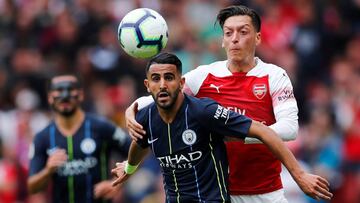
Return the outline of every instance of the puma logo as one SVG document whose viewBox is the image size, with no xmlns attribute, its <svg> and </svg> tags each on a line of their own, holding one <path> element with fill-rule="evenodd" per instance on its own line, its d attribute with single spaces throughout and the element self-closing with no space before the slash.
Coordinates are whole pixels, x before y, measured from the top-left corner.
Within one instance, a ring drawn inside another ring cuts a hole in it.
<svg viewBox="0 0 360 203">
<path fill-rule="evenodd" d="M 211 87 L 216 89 L 218 93 L 220 93 L 219 88 L 223 86 L 224 85 L 215 86 L 217 85 L 211 84 L 210 83 L 210 87 Z"/>
</svg>

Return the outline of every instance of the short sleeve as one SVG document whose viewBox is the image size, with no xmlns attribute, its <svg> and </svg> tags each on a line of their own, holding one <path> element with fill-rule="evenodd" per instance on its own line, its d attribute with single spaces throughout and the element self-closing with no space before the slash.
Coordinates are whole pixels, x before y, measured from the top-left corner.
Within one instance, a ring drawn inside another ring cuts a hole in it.
<svg viewBox="0 0 360 203">
<path fill-rule="evenodd" d="M 112 150 L 115 150 L 127 155 L 131 140 L 126 131 L 121 128 L 117 126 L 113 123 L 104 119 L 100 123 L 100 134 L 101 132 L 103 138 L 107 140 Z"/>
<path fill-rule="evenodd" d="M 123 129 L 119 127 L 116 127 L 114 132 L 111 137 L 113 145 L 115 145 L 116 148 L 119 148 L 125 150 L 126 152 L 129 148 L 131 141 L 130 137 L 127 132 Z"/>
<path fill-rule="evenodd" d="M 205 104 L 201 113 L 202 114 L 201 119 L 207 126 L 211 126 L 213 131 L 214 131 L 225 136 L 230 136 L 243 139 L 247 136 L 250 127 L 252 122 L 252 120 L 245 116 L 237 113 L 226 108 L 222 106 L 214 101 L 209 100 Z"/>
<path fill-rule="evenodd" d="M 150 133 L 148 129 L 149 129 L 148 117 L 149 117 L 151 110 L 152 109 L 148 107 L 143 109 L 137 113 L 135 118 L 137 122 L 143 126 L 143 128 L 146 132 L 146 134 L 142 139 L 138 139 L 137 142 L 137 143 L 140 147 L 145 148 L 149 147 L 149 145 L 147 141 L 147 135 Z"/>
<path fill-rule="evenodd" d="M 48 158 L 47 151 L 46 140 L 48 139 L 42 139 L 42 135 L 41 137 L 39 133 L 38 135 L 36 135 L 33 141 L 30 146 L 29 153 L 30 162 L 29 171 L 29 176 L 31 176 L 36 174 L 42 170 L 46 165 L 47 159 Z"/>
</svg>

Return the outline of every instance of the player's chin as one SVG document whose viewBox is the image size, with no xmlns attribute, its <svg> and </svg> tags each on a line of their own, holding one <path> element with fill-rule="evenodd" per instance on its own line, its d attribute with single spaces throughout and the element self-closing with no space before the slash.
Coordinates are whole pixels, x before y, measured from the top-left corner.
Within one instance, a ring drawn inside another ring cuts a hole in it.
<svg viewBox="0 0 360 203">
<path fill-rule="evenodd" d="M 235 61 L 242 61 L 244 58 L 242 54 L 238 51 L 233 51 L 228 53 L 228 58 Z"/>
<path fill-rule="evenodd" d="M 168 103 L 170 103 L 170 97 L 168 96 L 157 96 L 157 98 L 156 99 L 158 104 L 164 104 L 164 105 Z"/>
<path fill-rule="evenodd" d="M 159 101 L 158 99 L 157 104 L 158 106 L 163 109 L 168 109 L 172 106 L 170 101 Z"/>
<path fill-rule="evenodd" d="M 55 111 L 64 116 L 67 117 L 74 115 L 75 111 L 76 111 L 76 107 L 72 107 L 74 108 L 59 108 L 55 109 Z"/>
</svg>

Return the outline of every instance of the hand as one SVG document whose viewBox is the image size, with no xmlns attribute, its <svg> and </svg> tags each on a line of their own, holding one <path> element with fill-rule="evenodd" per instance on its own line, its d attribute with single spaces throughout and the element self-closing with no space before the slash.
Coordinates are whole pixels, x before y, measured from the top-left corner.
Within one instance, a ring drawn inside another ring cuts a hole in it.
<svg viewBox="0 0 360 203">
<path fill-rule="evenodd" d="M 141 125 L 136 121 L 135 116 L 137 112 L 138 107 L 138 103 L 134 101 L 133 105 L 130 106 L 126 109 L 125 114 L 125 121 L 126 127 L 128 130 L 129 134 L 134 141 L 137 141 L 138 139 L 142 139 L 143 137 L 146 133 L 143 129 L 142 125 Z"/>
<path fill-rule="evenodd" d="M 303 192 L 309 196 L 317 200 L 323 199 L 325 200 L 329 200 L 331 199 L 333 195 L 329 190 L 329 184 L 327 180 L 319 176 L 311 174 L 305 173 L 299 177 L 298 180 L 295 180 Z"/>
<path fill-rule="evenodd" d="M 127 162 L 128 161 L 124 161 L 120 163 L 116 163 L 116 168 L 112 169 L 111 172 L 116 178 L 112 183 L 112 186 L 122 185 L 131 175 L 125 173 L 124 168 L 125 170 L 125 165 Z"/>
<path fill-rule="evenodd" d="M 117 195 L 120 190 L 120 188 L 112 186 L 112 181 L 108 180 L 97 183 L 94 187 L 94 194 L 95 198 L 111 199 Z"/>
<path fill-rule="evenodd" d="M 65 150 L 63 149 L 55 149 L 49 156 L 46 164 L 46 168 L 51 174 L 55 172 L 57 169 L 59 167 L 66 163 L 68 157 Z"/>
</svg>

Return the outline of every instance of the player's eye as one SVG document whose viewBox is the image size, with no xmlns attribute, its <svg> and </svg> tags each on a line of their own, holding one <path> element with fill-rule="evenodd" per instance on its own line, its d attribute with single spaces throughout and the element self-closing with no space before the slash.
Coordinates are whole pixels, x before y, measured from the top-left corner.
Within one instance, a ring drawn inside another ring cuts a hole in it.
<svg viewBox="0 0 360 203">
<path fill-rule="evenodd" d="M 239 32 L 243 35 L 249 34 L 248 33 L 248 31 L 246 30 L 242 30 Z"/>
<path fill-rule="evenodd" d="M 70 95 L 75 96 L 79 93 L 78 92 L 76 89 L 71 89 L 70 91 Z"/>
<path fill-rule="evenodd" d="M 174 80 L 174 76 L 172 75 L 165 75 L 164 79 L 168 81 L 170 81 Z"/>
<path fill-rule="evenodd" d="M 160 78 L 159 76 L 154 76 L 150 79 L 152 79 L 152 81 L 157 82 L 161 79 Z"/>
<path fill-rule="evenodd" d="M 228 31 L 225 31 L 224 35 L 225 33 L 225 37 L 226 35 L 227 37 L 231 36 L 232 32 Z"/>
</svg>

